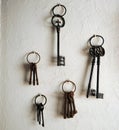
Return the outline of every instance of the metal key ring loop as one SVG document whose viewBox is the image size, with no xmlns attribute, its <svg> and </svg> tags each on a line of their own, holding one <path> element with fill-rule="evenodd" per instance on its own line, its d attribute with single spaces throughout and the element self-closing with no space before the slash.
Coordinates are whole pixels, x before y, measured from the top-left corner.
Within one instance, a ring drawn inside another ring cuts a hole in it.
<svg viewBox="0 0 119 130">
<path fill-rule="evenodd" d="M 36 64 L 39 63 L 40 59 L 40 56 L 37 52 L 33 51 L 29 53 L 28 54 L 26 58 L 28 63 L 30 63 L 28 64 L 33 63 L 29 61 L 29 56 L 32 54 L 36 54 L 38 56 L 38 60 L 34 63 Z"/>
<path fill-rule="evenodd" d="M 76 86 L 74 82 L 69 80 L 67 80 L 63 82 L 62 87 L 63 92 L 67 92 L 64 90 L 64 84 L 69 82 L 70 83 L 72 84 L 74 88 L 73 92 L 77 91 L 76 90 Z"/>
<path fill-rule="evenodd" d="M 42 97 L 46 100 L 45 101 L 43 105 L 45 105 L 47 103 L 47 99 L 45 95 L 39 94 L 35 97 L 35 105 L 39 104 L 37 103 L 37 99 L 38 97 Z"/>
<path fill-rule="evenodd" d="M 63 17 L 59 15 L 54 15 L 51 20 L 51 23 L 53 24 L 53 26 L 58 27 L 59 26 L 59 27 L 63 27 L 65 25 L 65 21 Z M 59 20 L 59 22 L 61 22 L 61 24 L 58 25 L 56 25 L 56 23 L 58 24 L 57 21 Z M 59 18 L 57 21 L 54 21 L 55 18 Z M 60 20 L 59 19 L 60 19 Z M 60 21 L 61 20 L 61 21 Z"/>
<path fill-rule="evenodd" d="M 67 10 L 65 6 L 60 4 L 58 4 L 54 6 L 51 10 L 53 14 L 53 15 L 57 15 L 64 16 L 66 14 Z M 55 11 L 56 8 L 60 6 L 62 9 L 63 7 L 63 11 L 64 10 L 62 14 L 56 14 Z"/>
<path fill-rule="evenodd" d="M 89 40 L 90 45 L 93 46 L 94 46 L 91 41 L 92 41 L 93 38 L 98 37 L 102 39 L 102 41 L 101 45 L 97 45 L 100 46 L 102 46 L 104 43 L 104 38 L 100 35 L 93 35 Z"/>
</svg>

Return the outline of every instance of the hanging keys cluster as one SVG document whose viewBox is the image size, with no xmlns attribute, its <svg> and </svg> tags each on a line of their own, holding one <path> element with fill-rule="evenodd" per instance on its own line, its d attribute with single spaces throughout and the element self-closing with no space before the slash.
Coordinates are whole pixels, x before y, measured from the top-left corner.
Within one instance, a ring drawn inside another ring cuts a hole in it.
<svg viewBox="0 0 119 130">
<path fill-rule="evenodd" d="M 32 77 L 33 79 L 33 85 L 35 85 L 35 80 L 36 82 L 36 84 L 39 85 L 37 72 L 37 68 L 36 63 L 30 63 L 30 77 L 29 84 L 32 84 Z"/>
<path fill-rule="evenodd" d="M 30 52 L 27 56 L 27 63 L 28 61 L 30 68 L 29 66 L 30 70 L 30 75 L 29 84 L 31 85 L 33 82 L 33 85 L 37 85 L 35 84 L 39 85 L 38 77 L 37 70 L 37 64 L 40 60 L 40 55 L 36 52 L 32 51 L 34 52 Z M 38 55 L 38 60 L 35 62 L 30 62 L 29 60 L 29 56 L 32 54 L 36 54 L 37 57 Z"/>
<path fill-rule="evenodd" d="M 64 119 L 69 118 L 73 118 L 74 116 L 77 112 L 75 105 L 74 98 L 74 93 L 76 89 L 76 85 L 71 81 L 70 80 L 66 80 L 63 84 L 62 87 L 64 94 Z M 73 85 L 74 89 L 74 91 L 72 91 L 68 92 L 64 90 L 64 84 L 66 83 L 69 82 Z"/>
<path fill-rule="evenodd" d="M 44 128 L 44 114 L 43 116 L 44 105 L 42 103 L 38 103 L 36 104 L 37 110 L 37 120 L 39 123 L 40 125 L 41 123 L 41 119 L 42 121 L 42 125 Z"/>
<path fill-rule="evenodd" d="M 64 106 L 64 119 L 69 118 L 73 118 L 73 117 L 77 112 L 76 107 L 75 109 L 74 96 L 74 92 L 72 91 L 70 92 L 65 92 L 64 95 L 64 101 L 65 99 L 64 103 L 65 101 Z"/>
<path fill-rule="evenodd" d="M 60 30 L 63 26 L 64 28 L 65 22 L 64 17 L 62 17 L 66 14 L 66 10 L 67 11 L 65 6 L 60 4 L 56 5 L 51 9 L 53 10 L 51 10 L 53 15 L 51 21 L 51 22 L 56 29 L 57 33 L 57 66 L 65 66 L 65 57 L 60 55 Z M 60 13 L 56 13 L 56 9 L 58 8 L 61 7 L 62 12 L 63 11 L 60 15 Z"/>
<path fill-rule="evenodd" d="M 103 98 L 103 94 L 101 93 L 99 93 L 99 77 L 100 63 L 100 57 L 104 56 L 105 55 L 105 51 L 103 47 L 102 46 L 104 42 L 104 38 L 102 36 L 98 35 L 96 35 L 92 36 L 89 40 L 89 44 L 90 42 L 91 48 L 89 49 L 89 53 L 92 58 L 92 64 L 90 76 L 88 85 L 87 96 L 88 99 L 89 95 L 89 94 L 93 96 L 96 96 L 96 98 Z M 95 89 L 91 89 L 91 84 L 93 72 L 95 61 L 97 58 L 97 82 L 96 91 Z M 102 44 L 100 45 L 92 45 L 91 40 L 96 37 L 97 37 L 98 37 L 102 39 Z"/>
<path fill-rule="evenodd" d="M 42 95 L 37 95 L 35 98 L 35 103 L 37 110 L 37 120 L 40 126 L 41 123 L 44 128 L 44 112 L 43 114 L 44 107 L 47 102 L 47 100 L 46 96 Z M 41 101 L 40 103 L 36 100 L 40 97 L 43 97 L 45 100 L 45 102 L 44 105 Z"/>
</svg>

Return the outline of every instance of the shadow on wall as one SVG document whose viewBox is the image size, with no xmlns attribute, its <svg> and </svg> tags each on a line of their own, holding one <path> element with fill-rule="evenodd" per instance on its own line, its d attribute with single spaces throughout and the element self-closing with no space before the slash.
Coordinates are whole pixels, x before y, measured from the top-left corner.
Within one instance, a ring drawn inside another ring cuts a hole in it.
<svg viewBox="0 0 119 130">
<path fill-rule="evenodd" d="M 51 60 L 50 60 L 52 65 L 56 65 L 57 61 L 57 58 L 54 54 L 54 50 L 56 49 L 55 46 L 56 42 L 55 44 L 55 34 L 56 30 L 52 24 L 51 21 L 52 17 L 51 19 L 52 13 L 52 8 L 50 11 L 50 19 L 51 29 L 50 27 L 51 33 Z"/>
<path fill-rule="evenodd" d="M 55 28 L 53 27 L 51 27 L 51 35 L 52 33 L 51 38 L 51 48 L 52 46 L 51 51 L 51 61 L 50 59 L 51 63 L 51 64 L 56 65 L 57 61 L 57 58 L 54 54 L 54 50 L 56 49 L 55 46 L 56 42 L 55 44 Z"/>
<path fill-rule="evenodd" d="M 55 56 L 54 51 L 56 49 L 55 46 L 56 42 L 55 44 L 55 29 L 52 24 L 51 21 L 52 12 L 50 11 L 49 15 L 44 18 L 44 22 L 42 23 L 45 23 L 45 26 L 49 27 L 50 33 L 50 39 L 49 44 L 50 42 L 49 46 L 50 52 L 50 61 L 49 65 L 56 65 L 57 61 L 57 57 Z"/>
<path fill-rule="evenodd" d="M 22 75 L 23 79 L 24 80 L 22 80 L 24 84 L 29 84 L 30 72 L 30 67 L 29 63 L 26 62 L 26 58 L 28 54 L 27 52 L 22 58 L 22 61 L 24 61 L 24 63 L 21 63 L 20 67 L 23 68 L 20 70 L 23 70 L 22 74 L 23 72 L 23 77 Z"/>
<path fill-rule="evenodd" d="M 83 48 L 81 52 L 83 56 L 84 55 L 88 57 L 87 58 L 86 64 L 84 68 L 84 72 L 82 76 L 82 81 L 81 79 L 82 83 L 81 81 L 80 91 L 80 95 L 85 95 L 86 90 L 88 85 L 86 86 L 85 87 L 86 78 L 88 73 L 89 67 L 91 63 L 91 57 L 89 55 L 89 45 L 87 45 L 85 48 Z M 87 44 L 89 43 L 89 39 L 87 42 Z"/>
<path fill-rule="evenodd" d="M 37 111 L 35 103 L 34 104 L 35 97 L 34 97 L 31 102 L 32 103 L 30 109 L 31 107 L 29 114 L 30 119 L 31 117 L 30 122 L 31 120 L 33 124 L 36 124 L 37 122 L 37 118 L 36 114 L 37 116 Z"/>
<path fill-rule="evenodd" d="M 63 118 L 63 112 L 64 100 L 64 96 L 62 90 L 61 92 L 62 84 L 64 82 L 61 82 L 58 86 L 58 92 L 55 92 L 55 97 L 57 100 L 56 104 L 56 108 L 55 112 L 56 110 L 56 115 L 54 116 L 59 117 Z"/>
<path fill-rule="evenodd" d="M 29 75 L 30 77 L 29 73 L 30 67 L 28 63 L 26 63 L 22 64 L 22 65 L 24 72 L 24 79 L 23 80 L 25 84 L 28 84 L 29 82 Z"/>
</svg>

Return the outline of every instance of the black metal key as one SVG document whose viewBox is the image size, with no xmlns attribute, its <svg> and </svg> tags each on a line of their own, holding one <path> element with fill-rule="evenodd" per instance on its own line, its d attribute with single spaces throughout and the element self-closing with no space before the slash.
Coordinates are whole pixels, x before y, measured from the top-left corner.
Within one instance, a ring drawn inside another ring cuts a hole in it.
<svg viewBox="0 0 119 130">
<path fill-rule="evenodd" d="M 87 99 L 90 93 L 91 84 L 93 71 L 95 62 L 95 55 L 92 55 L 93 59 L 92 60 L 92 64 L 90 76 L 88 86 L 87 95 Z"/>
<path fill-rule="evenodd" d="M 36 84 L 39 85 L 38 77 L 37 70 L 37 65 L 35 63 L 34 70 L 34 84 L 35 86 L 35 82 L 36 80 Z"/>
<path fill-rule="evenodd" d="M 40 113 L 40 104 L 36 104 L 37 110 L 37 120 L 39 123 L 40 124 L 41 124 L 41 120 Z"/>
<path fill-rule="evenodd" d="M 44 128 L 44 116 L 43 109 L 44 111 L 44 106 L 47 102 L 47 98 L 43 95 L 38 94 L 35 98 L 35 103 L 37 110 L 37 121 L 38 121 L 40 125 L 41 123 Z M 43 97 L 45 100 L 44 105 L 43 103 L 39 103 L 37 100 L 37 98 L 40 98 L 38 97 Z"/>
<path fill-rule="evenodd" d="M 32 63 L 30 63 L 30 75 L 29 84 L 31 85 L 32 76 L 33 68 L 32 70 L 33 66 L 32 68 Z"/>
<path fill-rule="evenodd" d="M 34 62 L 32 67 L 34 68 L 32 68 L 33 72 L 33 85 L 35 85 L 35 75 L 36 69 L 35 71 L 36 68 Z"/>
<path fill-rule="evenodd" d="M 56 23 L 57 21 L 57 27 L 56 25 L 57 33 L 57 64 L 58 66 L 65 65 L 65 57 L 64 56 L 60 56 L 60 25 L 61 21 L 57 20 Z"/>
<path fill-rule="evenodd" d="M 103 94 L 101 93 L 99 93 L 99 78 L 100 64 L 100 57 L 103 56 L 104 56 L 105 52 L 104 48 L 101 46 L 99 46 L 96 51 L 97 59 L 97 85 L 96 98 L 103 98 Z"/>
<path fill-rule="evenodd" d="M 42 118 L 42 125 L 44 128 L 44 115 L 43 114 L 44 106 L 41 102 L 40 110 Z"/>
<path fill-rule="evenodd" d="M 51 20 L 52 23 L 55 28 L 56 28 L 57 32 L 57 66 L 65 66 L 65 57 L 60 55 L 60 28 L 64 27 L 65 23 L 65 21 L 63 17 L 66 13 L 66 9 L 64 5 L 61 5 L 59 4 L 57 5 L 52 8 L 52 12 L 53 16 Z M 58 7 L 61 6 L 62 10 L 63 8 L 64 13 L 62 14 L 56 14 L 54 10 Z"/>
</svg>

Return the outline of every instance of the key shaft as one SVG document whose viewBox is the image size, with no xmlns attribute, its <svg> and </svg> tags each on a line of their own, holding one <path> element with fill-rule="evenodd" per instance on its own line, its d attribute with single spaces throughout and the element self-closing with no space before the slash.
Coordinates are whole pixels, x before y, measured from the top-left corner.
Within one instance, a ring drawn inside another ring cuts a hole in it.
<svg viewBox="0 0 119 130">
<path fill-rule="evenodd" d="M 99 76 L 100 64 L 100 56 L 98 56 L 97 59 L 97 87 L 96 94 L 96 98 L 98 98 L 99 92 Z"/>
</svg>

